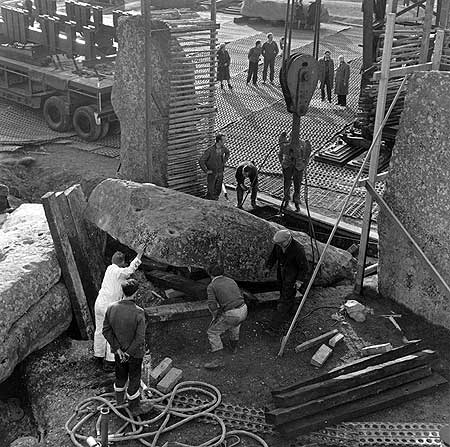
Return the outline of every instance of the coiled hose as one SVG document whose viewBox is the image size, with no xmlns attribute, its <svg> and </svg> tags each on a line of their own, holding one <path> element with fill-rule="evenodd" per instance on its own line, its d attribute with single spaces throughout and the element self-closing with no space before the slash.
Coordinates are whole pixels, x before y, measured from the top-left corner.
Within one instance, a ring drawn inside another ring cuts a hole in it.
<svg viewBox="0 0 450 447">
<path fill-rule="evenodd" d="M 170 445 L 177 445 L 181 447 L 216 447 L 226 445 L 224 441 L 228 438 L 233 438 L 239 440 L 229 445 L 236 446 L 240 441 L 239 436 L 244 436 L 254 440 L 263 447 L 270 447 L 261 437 L 253 433 L 241 430 L 227 431 L 223 420 L 214 414 L 214 410 L 221 404 L 221 393 L 215 386 L 199 381 L 185 381 L 176 385 L 172 392 L 165 394 L 153 388 L 148 388 L 147 393 L 153 397 L 149 399 L 158 415 L 148 420 L 143 420 L 139 417 L 133 417 L 126 404 L 117 406 L 114 393 L 108 393 L 83 400 L 77 406 L 73 414 L 65 424 L 65 428 L 73 443 L 77 447 L 86 447 L 86 440 L 88 436 L 81 434 L 81 431 L 88 422 L 97 416 L 96 427 L 96 439 L 100 440 L 100 426 L 101 410 L 106 408 L 118 418 L 124 422 L 116 432 L 108 435 L 108 443 L 136 440 L 148 447 L 156 447 L 160 436 L 199 418 L 211 418 L 220 428 L 221 433 L 209 440 L 198 445 L 188 444 L 172 441 Z M 185 408 L 176 407 L 173 403 L 176 394 L 191 393 L 206 396 L 209 400 L 205 403 L 195 407 Z M 177 417 L 178 422 L 168 425 L 171 416 Z M 159 422 L 159 428 L 148 431 L 143 431 L 150 426 L 154 427 Z"/>
</svg>

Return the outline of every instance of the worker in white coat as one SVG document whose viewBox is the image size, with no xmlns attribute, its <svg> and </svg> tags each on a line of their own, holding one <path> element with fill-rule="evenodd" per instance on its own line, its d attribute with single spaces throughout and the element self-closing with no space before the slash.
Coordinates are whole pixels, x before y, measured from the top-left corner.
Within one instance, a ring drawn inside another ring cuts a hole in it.
<svg viewBox="0 0 450 447">
<path fill-rule="evenodd" d="M 116 252 L 112 257 L 112 264 L 107 267 L 98 296 L 95 303 L 95 326 L 96 328 L 94 336 L 94 354 L 95 360 L 100 367 L 105 362 L 105 367 L 114 365 L 114 356 L 108 343 L 102 333 L 104 319 L 108 306 L 113 303 L 123 298 L 122 284 L 139 268 L 144 249 L 137 251 L 137 255 L 129 265 L 130 266 L 126 266 L 125 257 L 122 252 Z"/>
</svg>

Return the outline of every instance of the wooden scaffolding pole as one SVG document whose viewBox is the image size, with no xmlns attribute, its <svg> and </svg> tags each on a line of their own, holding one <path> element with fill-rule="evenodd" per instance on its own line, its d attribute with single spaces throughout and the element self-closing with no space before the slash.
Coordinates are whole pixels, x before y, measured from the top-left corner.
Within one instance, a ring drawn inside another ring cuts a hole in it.
<svg viewBox="0 0 450 447">
<path fill-rule="evenodd" d="M 389 12 L 386 17 L 386 29 L 385 33 L 381 66 L 381 75 L 379 85 L 374 130 L 374 135 L 379 135 L 373 140 L 374 148 L 371 155 L 369 169 L 369 183 L 375 185 L 378 168 L 378 164 L 382 132 L 378 132 L 382 123 L 385 109 L 388 83 L 391 57 L 396 15 L 395 13 Z M 365 263 L 371 223 L 372 211 L 372 198 L 370 194 L 366 193 L 365 209 L 364 213 L 359 252 L 355 289 L 356 293 L 361 293 L 364 277 Z M 388 11 L 391 11 L 391 2 L 388 3 Z"/>
</svg>

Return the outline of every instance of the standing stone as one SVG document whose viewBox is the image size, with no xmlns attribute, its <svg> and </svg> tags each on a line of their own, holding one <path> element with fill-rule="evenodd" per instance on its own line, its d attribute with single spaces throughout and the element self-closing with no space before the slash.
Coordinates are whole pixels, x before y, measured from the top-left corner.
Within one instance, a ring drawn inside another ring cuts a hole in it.
<svg viewBox="0 0 450 447">
<path fill-rule="evenodd" d="M 169 100 L 170 96 L 169 87 L 169 48 L 171 40 L 168 27 L 160 21 L 152 21 L 152 30 L 157 31 L 151 34 L 153 100 L 150 113 L 154 123 L 148 130 L 146 122 L 145 79 L 145 42 L 144 25 L 142 16 L 130 16 L 120 18 L 117 33 L 119 49 L 116 61 L 115 77 L 112 93 L 112 104 L 121 124 L 121 160 L 120 175 L 124 178 L 142 182 L 150 181 L 158 185 L 167 186 L 167 147 Z M 146 136 L 146 131 L 150 132 L 152 143 L 151 147 L 147 147 Z"/>
<path fill-rule="evenodd" d="M 448 94 L 450 87 L 450 73 L 433 71 L 414 73 L 408 83 L 408 90 L 392 157 L 384 195 L 384 199 L 448 284 L 450 284 L 450 199 L 449 193 L 450 177 L 450 98 Z M 450 329 L 450 297 L 430 274 L 427 266 L 413 251 L 406 239 L 400 232 L 389 216 L 381 212 L 379 218 L 379 290 L 381 294 L 397 301 L 434 323 Z"/>
<path fill-rule="evenodd" d="M 90 195 L 86 212 L 86 218 L 124 244 L 136 250 L 143 244 L 147 244 L 145 255 L 154 260 L 179 267 L 194 267 L 205 268 L 212 262 L 223 262 L 226 274 L 237 280 L 252 281 L 261 281 L 275 278 L 265 278 L 264 271 L 265 263 L 273 247 L 272 240 L 276 231 L 284 227 L 261 219 L 246 212 L 215 201 L 209 201 L 179 192 L 149 184 L 141 184 L 115 179 L 107 179 L 97 186 Z M 353 258 L 349 253 L 330 246 L 316 284 L 330 284 L 352 276 Z M 294 237 L 303 244 L 308 258 L 312 260 L 310 237 L 301 232 L 293 232 Z M 319 252 L 323 250 L 324 245 L 319 243 Z M 320 256 L 316 253 L 315 260 Z"/>
</svg>

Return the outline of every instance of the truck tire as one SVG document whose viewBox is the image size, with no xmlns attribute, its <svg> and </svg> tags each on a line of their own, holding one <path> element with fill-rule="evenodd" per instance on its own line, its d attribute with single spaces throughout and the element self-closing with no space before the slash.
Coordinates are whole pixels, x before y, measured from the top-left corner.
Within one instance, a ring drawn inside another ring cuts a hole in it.
<svg viewBox="0 0 450 447">
<path fill-rule="evenodd" d="M 73 125 L 76 132 L 81 138 L 87 141 L 94 141 L 98 140 L 102 132 L 102 124 L 97 124 L 95 118 L 95 108 L 92 106 L 81 106 L 75 110 L 73 117 Z"/>
<path fill-rule="evenodd" d="M 106 121 L 102 122 L 102 130 L 101 132 L 100 139 L 103 139 L 108 133 L 110 129 L 110 123 L 109 121 Z"/>
<path fill-rule="evenodd" d="M 67 107 L 64 98 L 56 96 L 52 96 L 47 99 L 44 104 L 43 109 L 43 114 L 46 121 L 49 127 L 53 130 L 59 132 L 65 132 L 71 129 L 72 125 L 71 117 Z"/>
</svg>

